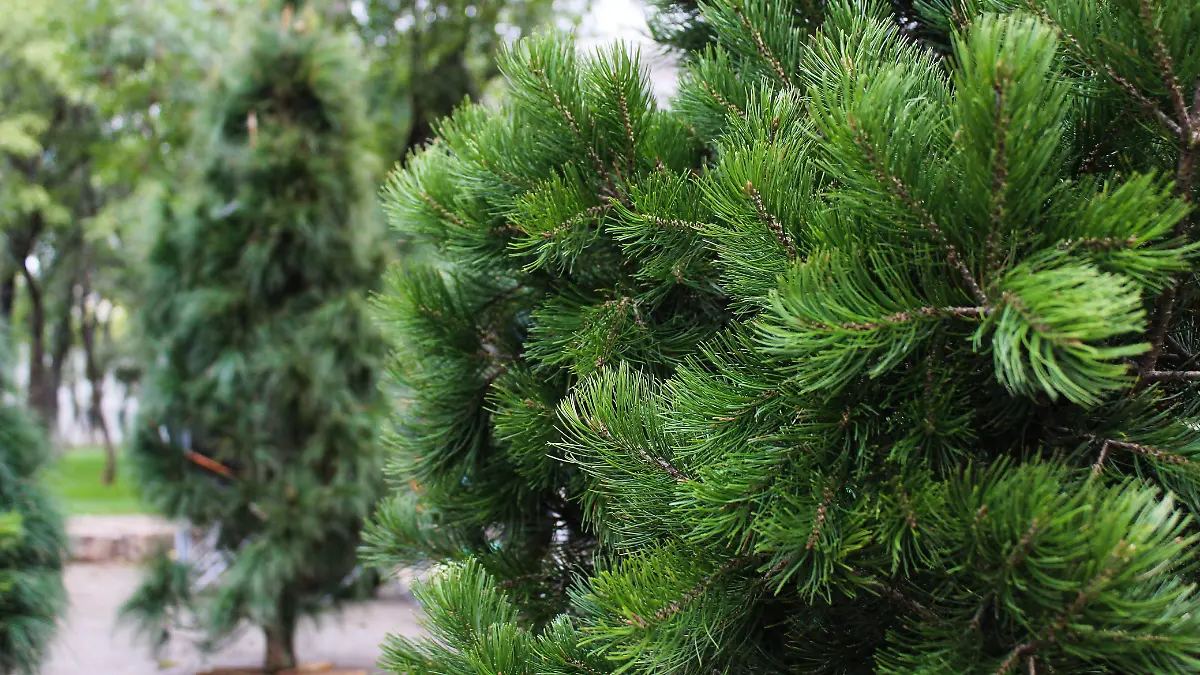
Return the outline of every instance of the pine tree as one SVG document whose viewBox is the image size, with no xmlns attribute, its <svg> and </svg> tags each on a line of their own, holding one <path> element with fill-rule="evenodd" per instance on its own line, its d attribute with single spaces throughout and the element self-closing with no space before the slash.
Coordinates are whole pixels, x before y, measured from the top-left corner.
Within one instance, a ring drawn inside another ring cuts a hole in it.
<svg viewBox="0 0 1200 675">
<path fill-rule="evenodd" d="M 194 590 L 187 567 L 161 559 L 125 610 L 163 640 L 163 627 L 179 608 L 193 616 L 213 646 L 244 621 L 262 628 L 266 637 L 265 670 L 273 672 L 294 666 L 296 622 L 361 593 L 372 580 L 355 572 L 359 531 L 382 491 L 382 450 L 375 438 L 380 402 L 376 378 L 385 346 L 369 315 L 366 294 L 377 283 L 386 247 L 370 210 L 370 157 L 360 85 L 362 65 L 349 40 L 320 26 L 312 12 L 293 13 L 289 7 L 254 26 L 245 51 L 211 94 L 200 167 L 189 199 L 168 208 L 151 253 L 143 325 L 153 353 L 132 455 L 145 497 L 166 515 L 218 531 L 217 544 L 228 565 L 214 585 Z"/>
<path fill-rule="evenodd" d="M 424 640 L 391 639 L 384 663 L 396 673 L 1092 673 L 1181 674 L 1200 669 L 1200 598 L 1196 586 L 1200 493 L 1199 340 L 1194 208 L 1200 147 L 1200 3 L 1190 0 L 927 0 L 902 9 L 884 2 L 713 0 L 691 22 L 711 34 L 691 57 L 670 113 L 656 110 L 635 61 L 619 48 L 579 61 L 571 45 L 544 39 L 518 44 L 503 59 L 511 97 L 500 109 L 466 108 L 442 124 L 439 140 L 393 175 L 384 198 L 397 229 L 437 244 L 447 262 L 436 270 L 394 271 L 381 306 L 397 349 L 392 365 L 406 399 L 396 437 L 398 490 L 368 530 L 369 547 L 380 563 L 438 562 L 440 571 L 418 591 L 431 633 Z"/>
<path fill-rule="evenodd" d="M 62 570 L 67 544 L 62 516 L 38 482 L 42 468 L 51 452 L 45 434 L 35 416 L 12 402 L 12 392 L 8 390 L 7 374 L 11 365 L 6 348 L 0 361 L 7 399 L 0 409 L 0 673 L 30 675 L 36 672 L 50 641 L 56 633 L 57 623 L 65 607 Z"/>
</svg>

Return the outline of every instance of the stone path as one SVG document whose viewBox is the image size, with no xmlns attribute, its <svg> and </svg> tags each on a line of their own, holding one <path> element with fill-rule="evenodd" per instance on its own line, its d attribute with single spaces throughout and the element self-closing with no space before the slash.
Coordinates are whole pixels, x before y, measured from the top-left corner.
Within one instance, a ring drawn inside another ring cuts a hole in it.
<svg viewBox="0 0 1200 675">
<path fill-rule="evenodd" d="M 66 581 L 71 607 L 56 644 L 42 670 L 43 675 L 192 675 L 198 671 L 216 667 L 245 667 L 261 663 L 263 649 L 261 637 L 257 632 L 248 630 L 219 654 L 207 660 L 186 645 L 178 644 L 170 646 L 163 662 L 157 662 L 146 645 L 139 643 L 125 626 L 117 626 L 116 612 L 137 586 L 141 573 L 137 566 L 114 563 L 92 564 L 75 563 L 67 567 Z M 298 657 L 306 661 L 330 661 L 343 668 L 366 668 L 373 672 L 380 645 L 389 632 L 415 637 L 422 632 L 416 621 L 420 611 L 409 595 L 393 591 L 374 601 L 349 606 L 340 616 L 330 617 L 317 626 L 307 623 L 301 626 L 297 639 Z"/>
</svg>

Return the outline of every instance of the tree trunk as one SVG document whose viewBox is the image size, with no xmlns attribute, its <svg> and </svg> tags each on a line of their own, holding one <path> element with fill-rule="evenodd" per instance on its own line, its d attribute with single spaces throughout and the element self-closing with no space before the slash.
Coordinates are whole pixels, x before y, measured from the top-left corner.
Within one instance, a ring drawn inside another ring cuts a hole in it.
<svg viewBox="0 0 1200 675">
<path fill-rule="evenodd" d="M 64 377 L 64 371 L 73 341 L 72 336 L 72 315 L 73 303 L 68 300 L 61 303 L 61 312 L 55 324 L 52 336 L 52 343 L 47 381 L 44 386 L 44 392 L 46 396 L 44 414 L 52 430 L 57 422 L 59 406 L 58 401 L 58 393 L 61 389 Z M 73 282 L 69 288 L 74 289 Z"/>
<path fill-rule="evenodd" d="M 296 662 L 294 640 L 294 621 L 281 621 L 290 625 L 269 626 L 264 628 L 266 647 L 264 670 L 268 673 L 275 673 L 296 668 Z"/>
<path fill-rule="evenodd" d="M 295 669 L 297 665 L 294 640 L 297 621 L 297 615 L 294 596 L 295 588 L 285 587 L 277 601 L 277 606 L 273 623 L 263 627 L 266 640 L 266 649 L 264 669 L 267 673 L 277 673 L 281 671 Z"/>
<path fill-rule="evenodd" d="M 0 315 L 5 326 L 10 325 L 15 303 L 17 269 L 9 265 L 6 265 L 0 282 Z"/>
<path fill-rule="evenodd" d="M 99 428 L 103 440 L 105 452 L 105 463 L 102 480 L 104 485 L 110 485 L 115 481 L 117 469 L 117 455 L 102 410 L 104 374 L 98 364 L 95 350 L 97 319 L 89 304 L 91 293 L 90 283 L 91 275 L 91 256 L 85 251 L 81 273 L 81 290 L 79 302 L 80 322 L 80 335 L 85 361 L 85 375 L 90 385 L 91 397 L 88 413 L 89 424 L 94 428 Z"/>
<path fill-rule="evenodd" d="M 22 261 L 20 270 L 25 280 L 31 305 L 29 321 L 30 341 L 30 355 L 28 401 L 29 406 L 40 414 L 45 424 L 52 429 L 55 420 L 46 416 L 47 408 L 53 404 L 47 400 L 51 397 L 56 397 L 56 392 L 47 392 L 47 380 L 45 358 L 45 310 L 41 289 L 35 277 L 26 264 Z"/>
</svg>

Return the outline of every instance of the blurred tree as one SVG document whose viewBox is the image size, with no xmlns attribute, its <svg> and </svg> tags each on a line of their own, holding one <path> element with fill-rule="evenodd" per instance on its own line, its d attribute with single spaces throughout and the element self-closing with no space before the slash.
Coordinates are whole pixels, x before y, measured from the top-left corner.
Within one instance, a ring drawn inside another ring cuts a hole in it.
<svg viewBox="0 0 1200 675">
<path fill-rule="evenodd" d="M 245 621 L 262 628 L 266 638 L 265 668 L 272 672 L 294 666 L 296 622 L 361 593 L 371 580 L 354 577 L 359 530 L 382 490 L 382 451 L 376 439 L 381 400 L 375 380 L 385 349 L 366 308 L 366 294 L 376 283 L 386 256 L 381 224 L 370 214 L 374 168 L 362 90 L 362 59 L 349 37 L 326 28 L 314 13 L 283 8 L 251 22 L 247 39 L 207 97 L 197 134 L 199 163 L 179 200 L 162 203 L 163 214 L 156 229 L 141 317 L 150 352 L 146 388 L 132 452 L 146 500 L 167 515 L 216 532 L 227 567 L 216 584 L 193 594 L 183 566 L 163 559 L 125 610 L 159 638 L 172 611 L 183 606 L 196 616 L 212 647 Z"/>
<path fill-rule="evenodd" d="M 428 0 L 359 0 L 333 3 L 327 11 L 341 23 L 353 27 L 364 44 L 370 65 L 369 88 L 370 105 L 381 154 L 390 163 L 404 158 L 411 149 L 431 139 L 433 122 L 453 111 L 466 98 L 478 100 L 497 77 L 496 55 L 504 43 L 553 22 L 566 23 L 578 17 L 586 6 L 586 0 L 570 3 L 552 0 L 447 0 L 435 3 Z"/>
<path fill-rule="evenodd" d="M 58 418 L 58 392 L 71 373 L 70 355 L 79 347 L 92 394 L 84 407 L 93 425 L 101 430 L 110 454 L 105 479 L 112 480 L 116 458 L 101 409 L 104 377 L 122 348 L 110 323 L 138 301 L 139 249 L 147 199 L 161 191 L 186 161 L 191 116 L 202 88 L 197 86 L 218 59 L 220 42 L 238 3 L 196 3 L 185 0 L 96 0 L 83 4 L 54 0 L 40 3 L 0 0 L 0 13 L 16 18 L 0 27 L 0 91 L 13 120 L 7 127 L 24 133 L 25 141 L 0 144 L 0 218 L 6 253 L 0 269 L 0 311 L 18 322 L 29 349 L 29 400 L 49 426 Z"/>
</svg>

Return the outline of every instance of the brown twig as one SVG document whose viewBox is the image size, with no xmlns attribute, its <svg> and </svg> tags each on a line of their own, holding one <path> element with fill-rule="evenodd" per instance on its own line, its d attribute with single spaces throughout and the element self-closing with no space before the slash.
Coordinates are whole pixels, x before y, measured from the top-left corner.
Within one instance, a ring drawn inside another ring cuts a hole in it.
<svg viewBox="0 0 1200 675">
<path fill-rule="evenodd" d="M 1100 475 L 1103 470 L 1103 466 L 1109 454 L 1110 442 L 1106 440 L 1102 444 L 1100 453 L 1096 461 L 1093 465 L 1092 472 L 1093 477 Z"/>
<path fill-rule="evenodd" d="M 1154 370 L 1144 373 L 1143 378 L 1148 381 L 1195 381 L 1200 380 L 1200 371 L 1174 370 Z"/>
<path fill-rule="evenodd" d="M 1166 464 L 1181 465 L 1188 465 L 1192 463 L 1188 458 L 1151 446 L 1133 442 L 1110 439 L 1103 439 L 1089 435 L 1089 440 L 1100 441 L 1107 446 L 1127 450 Z"/>
</svg>

